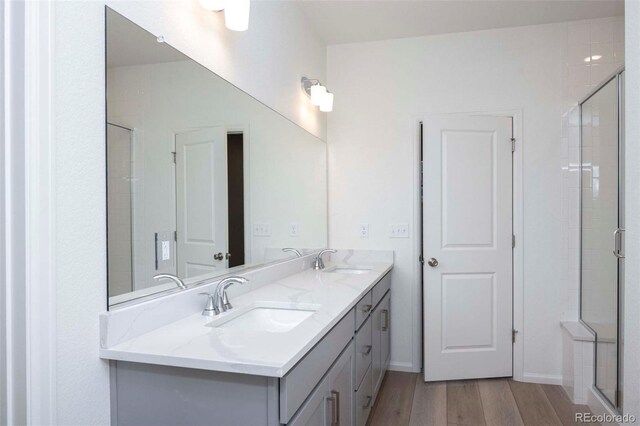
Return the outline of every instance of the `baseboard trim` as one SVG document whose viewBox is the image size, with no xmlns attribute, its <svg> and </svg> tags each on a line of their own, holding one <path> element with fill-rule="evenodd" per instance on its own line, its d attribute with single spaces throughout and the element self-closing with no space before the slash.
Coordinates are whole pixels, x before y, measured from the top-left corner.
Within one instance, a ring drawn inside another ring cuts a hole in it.
<svg viewBox="0 0 640 426">
<path fill-rule="evenodd" d="M 522 377 L 522 382 L 542 384 L 558 385 L 562 385 L 562 375 L 550 375 L 531 373 L 524 373 Z"/>
<path fill-rule="evenodd" d="M 390 362 L 388 369 L 388 370 L 392 371 L 405 372 L 417 373 L 421 371 L 420 370 L 416 370 L 411 363 L 405 362 Z"/>
</svg>

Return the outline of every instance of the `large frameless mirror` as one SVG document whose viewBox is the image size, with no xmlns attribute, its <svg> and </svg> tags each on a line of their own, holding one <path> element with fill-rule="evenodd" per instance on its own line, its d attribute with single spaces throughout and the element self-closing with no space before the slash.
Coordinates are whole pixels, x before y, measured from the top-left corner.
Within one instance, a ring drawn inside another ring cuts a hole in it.
<svg viewBox="0 0 640 426">
<path fill-rule="evenodd" d="M 624 155 L 622 98 L 623 92 L 624 72 L 613 77 L 581 104 L 581 169 L 582 173 L 581 188 L 581 282 L 580 317 L 583 323 L 590 328 L 595 337 L 594 376 L 594 387 L 615 407 L 621 407 L 620 393 L 621 383 L 620 345 L 621 327 L 620 315 L 621 297 L 620 291 L 624 276 Z"/>
<path fill-rule="evenodd" d="M 107 7 L 106 12 L 107 119 L 108 289 L 110 306 L 176 288 L 175 282 L 153 278 L 161 273 L 175 275 L 189 285 L 244 268 L 297 255 L 281 250 L 290 246 L 302 252 L 324 247 L 327 243 L 327 156 L 325 143 L 191 59 Z"/>
</svg>

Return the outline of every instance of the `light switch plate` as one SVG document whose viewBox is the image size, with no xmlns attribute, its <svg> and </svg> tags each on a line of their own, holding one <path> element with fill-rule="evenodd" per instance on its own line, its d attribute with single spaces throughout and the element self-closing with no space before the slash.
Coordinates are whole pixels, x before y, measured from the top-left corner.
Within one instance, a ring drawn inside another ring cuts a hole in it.
<svg viewBox="0 0 640 426">
<path fill-rule="evenodd" d="M 390 225 L 390 233 L 389 237 L 392 238 L 409 238 L 409 225 L 406 223 L 395 223 Z"/>
<path fill-rule="evenodd" d="M 256 236 L 263 237 L 267 237 L 271 236 L 271 225 L 267 223 L 257 223 L 253 225 L 253 235 Z"/>
<path fill-rule="evenodd" d="M 175 246 L 175 231 L 163 231 L 154 233 L 155 259 L 155 271 L 160 272 L 175 272 L 174 269 L 175 264 L 174 260 Z"/>
<path fill-rule="evenodd" d="M 358 234 L 360 238 L 368 238 L 369 236 L 369 224 L 367 223 L 360 223 L 358 227 Z"/>
<path fill-rule="evenodd" d="M 160 242 L 162 246 L 161 255 L 161 260 L 164 261 L 169 260 L 171 255 L 170 252 L 171 252 L 170 248 L 171 242 L 169 241 L 164 240 Z"/>
<path fill-rule="evenodd" d="M 292 222 L 289 225 L 289 236 L 292 237 L 298 237 L 299 235 L 300 229 L 298 223 Z"/>
</svg>

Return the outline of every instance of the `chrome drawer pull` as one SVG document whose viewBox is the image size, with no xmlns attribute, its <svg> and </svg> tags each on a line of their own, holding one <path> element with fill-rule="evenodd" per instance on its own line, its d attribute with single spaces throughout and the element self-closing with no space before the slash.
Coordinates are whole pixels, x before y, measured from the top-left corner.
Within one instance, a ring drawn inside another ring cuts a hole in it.
<svg viewBox="0 0 640 426">
<path fill-rule="evenodd" d="M 388 331 L 389 327 L 389 310 L 387 309 L 383 309 L 382 312 L 383 315 L 384 313 L 384 321 L 382 327 L 382 331 Z"/>
<path fill-rule="evenodd" d="M 372 349 L 372 345 L 366 345 L 364 350 L 361 352 L 365 355 L 369 355 L 370 354 Z"/>
<path fill-rule="evenodd" d="M 364 305 L 361 310 L 362 310 L 363 313 L 367 313 L 371 311 L 372 307 L 372 305 L 368 304 L 366 305 Z"/>
<path fill-rule="evenodd" d="M 331 390 L 331 396 L 326 399 L 331 402 L 331 426 L 339 426 L 340 422 L 340 395 L 338 391 Z"/>
</svg>

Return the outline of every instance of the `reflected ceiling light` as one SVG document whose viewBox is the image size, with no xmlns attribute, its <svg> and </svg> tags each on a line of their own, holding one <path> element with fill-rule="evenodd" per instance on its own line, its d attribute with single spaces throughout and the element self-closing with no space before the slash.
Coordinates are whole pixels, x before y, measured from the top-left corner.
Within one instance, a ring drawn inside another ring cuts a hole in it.
<svg viewBox="0 0 640 426">
<path fill-rule="evenodd" d="M 334 94 L 327 91 L 327 89 L 318 79 L 310 79 L 302 76 L 301 83 L 302 90 L 311 98 L 311 104 L 319 107 L 321 112 L 331 112 L 333 107 Z"/>
<path fill-rule="evenodd" d="M 225 24 L 228 29 L 235 31 L 244 31 L 248 30 L 250 10 L 250 0 L 228 0 L 225 10 Z"/>
<path fill-rule="evenodd" d="M 222 11 L 225 7 L 225 1 L 223 0 L 199 0 L 200 5 L 204 8 L 208 10 L 218 12 Z"/>
<path fill-rule="evenodd" d="M 590 63 L 589 62 L 598 60 L 602 58 L 602 56 L 600 55 L 591 55 L 593 56 L 589 56 L 585 58 L 584 57 L 584 62 Z"/>
<path fill-rule="evenodd" d="M 229 30 L 236 31 L 246 31 L 249 25 L 250 7 L 250 0 L 199 0 L 202 7 L 208 10 L 219 12 L 224 10 L 225 20 L 225 25 Z"/>
</svg>

